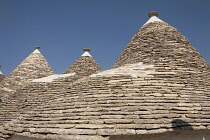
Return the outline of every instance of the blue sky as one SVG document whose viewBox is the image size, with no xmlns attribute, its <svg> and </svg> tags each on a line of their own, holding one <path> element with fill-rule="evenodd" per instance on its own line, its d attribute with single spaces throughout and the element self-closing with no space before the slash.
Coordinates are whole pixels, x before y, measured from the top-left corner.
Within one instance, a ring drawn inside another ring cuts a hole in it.
<svg viewBox="0 0 210 140">
<path fill-rule="evenodd" d="M 145 22 L 149 19 L 147 15 L 150 11 L 157 11 L 160 13 L 159 18 L 173 26 L 189 39 L 192 45 L 199 51 L 206 61 L 210 64 L 210 20 L 209 16 L 210 12 L 210 0 L 0 0 L 0 65 L 2 66 L 1 70 L 6 76 L 14 70 L 28 55 L 34 51 L 34 46 L 41 46 L 40 50 L 56 73 L 61 73 L 67 69 L 75 60 L 83 54 L 83 48 L 91 48 L 91 54 L 101 67 L 103 70 L 110 69 L 116 61 L 119 56 L 126 45 L 133 36 Z"/>
</svg>

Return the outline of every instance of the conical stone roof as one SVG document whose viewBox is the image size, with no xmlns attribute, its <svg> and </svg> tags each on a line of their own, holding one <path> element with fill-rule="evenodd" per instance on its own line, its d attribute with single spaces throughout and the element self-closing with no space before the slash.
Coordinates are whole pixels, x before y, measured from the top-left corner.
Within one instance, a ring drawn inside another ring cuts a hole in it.
<svg viewBox="0 0 210 140">
<path fill-rule="evenodd" d="M 44 57 L 40 52 L 39 49 L 41 47 L 34 47 L 37 49 L 33 52 L 14 69 L 2 82 L 3 82 L 2 85 L 11 89 L 16 87 L 16 85 L 20 86 L 27 82 L 32 81 L 30 80 L 36 79 L 54 74 L 53 70 L 52 69 L 45 58 Z"/>
<path fill-rule="evenodd" d="M 102 71 L 100 67 L 94 59 L 90 54 L 89 51 L 91 50 L 87 48 L 84 48 L 84 53 L 64 72 L 63 73 L 63 74 L 74 73 L 79 74 L 77 75 L 85 76 L 90 75 L 94 73 Z"/>
<path fill-rule="evenodd" d="M 163 64 L 173 66 L 181 66 L 191 68 L 196 68 L 201 69 L 209 67 L 208 65 L 202 57 L 190 43 L 178 30 L 167 23 L 161 20 L 157 17 L 159 13 L 155 12 L 151 12 L 149 15 L 150 19 L 143 25 L 133 37 L 127 45 L 121 54 L 119 58 L 112 68 L 114 68 L 122 66 L 126 64 L 131 64 L 139 62 L 143 62 L 145 64 L 157 64 L 155 65 Z"/>
</svg>

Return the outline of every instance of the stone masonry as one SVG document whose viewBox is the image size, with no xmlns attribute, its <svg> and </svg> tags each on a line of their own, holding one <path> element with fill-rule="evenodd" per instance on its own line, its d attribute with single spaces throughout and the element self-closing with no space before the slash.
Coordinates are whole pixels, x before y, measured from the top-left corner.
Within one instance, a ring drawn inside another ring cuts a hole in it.
<svg viewBox="0 0 210 140">
<path fill-rule="evenodd" d="M 86 48 L 83 50 L 85 51 L 84 55 L 83 55 L 76 60 L 63 74 L 72 73 L 76 73 L 82 76 L 87 76 L 101 71 L 101 69 L 97 63 L 93 58 L 91 55 L 85 55 L 85 53 L 87 53 L 91 50 Z"/>
<path fill-rule="evenodd" d="M 120 56 L 118 60 L 113 67 L 114 68 L 122 66 L 126 64 L 129 64 L 137 62 L 142 62 L 146 64 L 156 64 L 154 65 L 164 64 L 170 66 L 174 66 L 174 68 L 178 66 L 182 66 L 184 68 L 194 68 L 202 70 L 205 69 L 209 69 L 209 66 L 202 57 L 195 49 L 185 37 L 176 29 L 168 24 L 164 22 L 155 21 L 147 24 L 142 27 L 134 36 L 125 48 Z"/>
<path fill-rule="evenodd" d="M 131 140 L 166 140 L 170 139 L 179 140 L 210 139 L 210 133 L 210 67 L 184 36 L 173 27 L 157 18 L 158 12 L 151 12 L 149 21 L 144 24 L 127 45 L 112 69 L 102 72 L 87 52 L 83 55 L 71 66 L 63 73 L 78 73 L 66 78 L 58 79 L 52 82 L 29 82 L 15 91 L 9 94 L 5 93 L 0 95 L 0 140 L 13 140 L 18 138 L 28 140 L 32 139 L 37 140 L 42 140 L 46 139 L 53 140 Z M 85 69 L 82 65 L 93 66 L 94 70 Z"/>
<path fill-rule="evenodd" d="M 28 56 L 21 64 L 17 66 L 17 68 L 6 77 L 1 83 L 1 88 L 7 90 L 15 90 L 20 87 L 24 85 L 26 83 L 34 79 L 36 79 L 54 74 L 53 70 L 52 69 L 44 57 L 39 51 L 39 47 L 37 47 L 35 51 Z"/>
</svg>

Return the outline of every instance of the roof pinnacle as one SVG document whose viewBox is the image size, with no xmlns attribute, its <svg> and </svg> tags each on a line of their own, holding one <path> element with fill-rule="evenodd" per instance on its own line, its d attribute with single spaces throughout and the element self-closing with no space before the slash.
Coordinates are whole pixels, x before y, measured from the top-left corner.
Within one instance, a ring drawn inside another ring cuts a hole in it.
<svg viewBox="0 0 210 140">
<path fill-rule="evenodd" d="M 157 16 L 160 14 L 156 11 L 151 11 L 153 12 L 148 13 L 148 17 Z"/>
<path fill-rule="evenodd" d="M 39 49 L 41 48 L 39 46 L 35 46 L 35 51 L 32 53 L 40 53 Z"/>
<path fill-rule="evenodd" d="M 84 48 L 83 50 L 84 52 L 82 56 L 88 56 L 93 57 L 89 54 L 89 50 L 90 51 L 92 50 L 88 48 Z"/>
<path fill-rule="evenodd" d="M 88 48 L 84 48 L 83 51 L 88 52 L 92 50 Z"/>
<path fill-rule="evenodd" d="M 35 46 L 35 49 L 40 49 L 40 47 L 39 46 Z"/>
<path fill-rule="evenodd" d="M 154 21 L 163 22 L 163 21 L 157 17 L 159 14 L 157 11 L 153 11 L 149 13 L 148 14 L 148 15 L 150 18 L 143 26 L 147 24 L 147 23 L 156 22 Z"/>
</svg>

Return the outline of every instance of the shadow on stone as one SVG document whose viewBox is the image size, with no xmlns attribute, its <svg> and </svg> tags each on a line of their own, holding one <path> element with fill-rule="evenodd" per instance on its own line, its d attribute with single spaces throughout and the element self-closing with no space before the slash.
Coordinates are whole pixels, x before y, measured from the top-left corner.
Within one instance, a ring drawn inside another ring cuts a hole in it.
<svg viewBox="0 0 210 140">
<path fill-rule="evenodd" d="M 184 121 L 180 119 L 175 119 L 170 123 L 172 124 L 172 128 L 174 131 L 183 130 L 192 130 L 193 129 L 191 125 Z"/>
</svg>

